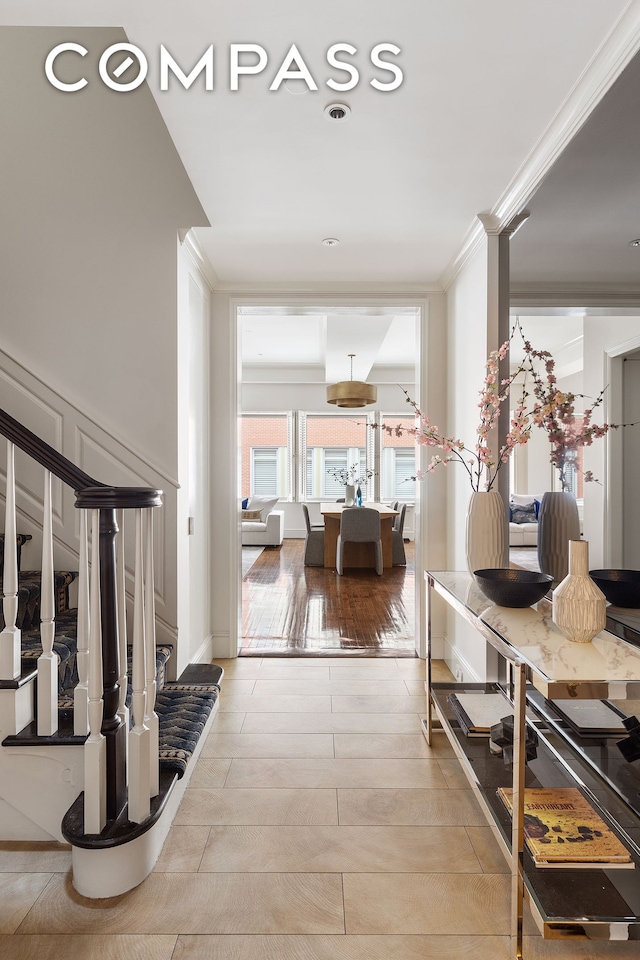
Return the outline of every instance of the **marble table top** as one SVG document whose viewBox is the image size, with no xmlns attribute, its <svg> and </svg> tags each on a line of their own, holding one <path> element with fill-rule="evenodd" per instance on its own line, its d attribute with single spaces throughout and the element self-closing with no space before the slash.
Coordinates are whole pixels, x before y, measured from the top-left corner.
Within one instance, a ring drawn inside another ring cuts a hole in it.
<svg viewBox="0 0 640 960">
<path fill-rule="evenodd" d="M 514 655 L 528 664 L 541 680 L 571 685 L 603 682 L 615 685 L 616 695 L 625 696 L 625 685 L 640 682 L 640 649 L 607 631 L 602 631 L 589 643 L 569 642 L 553 622 L 551 615 L 551 603 L 546 599 L 528 608 L 511 608 L 496 605 L 483 594 L 472 575 L 468 572 L 428 571 L 425 576 L 434 578 L 436 590 L 450 603 L 460 606 L 512 648 Z M 638 689 L 630 686 L 627 695 L 634 696 Z"/>
</svg>

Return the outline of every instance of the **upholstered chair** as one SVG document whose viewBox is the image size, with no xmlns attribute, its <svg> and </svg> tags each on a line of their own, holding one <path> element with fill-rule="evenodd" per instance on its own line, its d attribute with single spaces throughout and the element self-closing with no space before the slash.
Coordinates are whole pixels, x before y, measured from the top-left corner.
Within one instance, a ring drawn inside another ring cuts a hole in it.
<svg viewBox="0 0 640 960">
<path fill-rule="evenodd" d="M 383 574 L 383 560 L 381 534 L 380 517 L 378 510 L 364 507 L 356 507 L 343 510 L 341 515 L 340 532 L 337 539 L 336 560 L 336 568 L 339 575 L 343 574 L 344 547 L 345 543 L 350 542 L 364 543 L 373 541 L 375 552 L 375 568 L 379 576 Z"/>
<path fill-rule="evenodd" d="M 398 504 L 399 514 L 394 520 L 394 524 L 392 530 L 392 561 L 393 565 L 406 565 L 406 558 L 403 534 L 407 504 Z"/>
<path fill-rule="evenodd" d="M 324 566 L 324 525 L 316 526 L 311 524 L 307 505 L 303 502 L 302 509 L 306 527 L 306 534 L 304 554 L 304 565 L 313 566 Z"/>
</svg>

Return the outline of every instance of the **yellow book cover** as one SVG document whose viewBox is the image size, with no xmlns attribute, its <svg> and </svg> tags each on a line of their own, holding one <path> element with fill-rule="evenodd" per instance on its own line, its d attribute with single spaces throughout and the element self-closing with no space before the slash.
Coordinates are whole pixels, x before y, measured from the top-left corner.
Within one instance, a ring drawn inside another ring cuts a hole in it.
<svg viewBox="0 0 640 960">
<path fill-rule="evenodd" d="M 524 803 L 524 831 L 526 843 L 535 861 L 538 866 L 572 866 L 601 863 L 633 866 L 629 852 L 577 788 L 526 788 Z M 498 788 L 498 794 L 510 813 L 512 809 L 512 788 Z"/>
</svg>

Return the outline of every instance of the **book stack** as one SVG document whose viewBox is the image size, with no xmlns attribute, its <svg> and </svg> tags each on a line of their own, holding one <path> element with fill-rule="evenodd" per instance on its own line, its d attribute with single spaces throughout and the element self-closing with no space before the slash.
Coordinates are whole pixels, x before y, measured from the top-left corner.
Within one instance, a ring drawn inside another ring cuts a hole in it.
<svg viewBox="0 0 640 960">
<path fill-rule="evenodd" d="M 461 728 L 468 737 L 484 737 L 489 738 L 491 727 L 506 716 L 512 714 L 512 706 L 505 696 L 500 693 L 486 694 L 466 694 L 461 693 L 448 695 L 447 700 Z"/>
<path fill-rule="evenodd" d="M 634 868 L 635 864 L 626 848 L 577 788 L 526 788 L 524 799 L 524 832 L 526 844 L 537 867 L 559 867 L 576 868 L 581 867 Z M 497 792 L 507 809 L 512 813 L 512 789 L 500 787 Z"/>
</svg>

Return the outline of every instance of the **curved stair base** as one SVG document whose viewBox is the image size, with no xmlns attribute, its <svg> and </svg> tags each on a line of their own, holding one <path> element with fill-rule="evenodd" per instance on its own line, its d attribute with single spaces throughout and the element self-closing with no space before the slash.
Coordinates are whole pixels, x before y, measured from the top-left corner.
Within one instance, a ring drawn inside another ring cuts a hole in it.
<svg viewBox="0 0 640 960">
<path fill-rule="evenodd" d="M 180 778 L 174 775 L 163 785 L 161 775 L 161 798 L 155 798 L 156 809 L 152 814 L 148 821 L 139 825 L 129 824 L 128 831 L 119 836 L 117 828 L 112 830 L 110 836 L 74 840 L 68 821 L 63 827 L 65 839 L 72 844 L 72 885 L 81 896 L 94 899 L 108 898 L 125 893 L 140 884 L 152 871 L 158 859 L 204 743 L 213 723 L 218 707 L 217 700 L 212 709 L 184 775 Z M 81 818 L 83 794 L 69 812 L 72 818 L 74 807 Z M 128 824 L 126 810 L 122 820 Z M 81 831 L 81 824 L 77 823 L 76 828 Z"/>
</svg>

